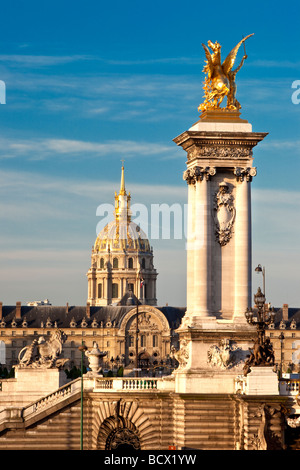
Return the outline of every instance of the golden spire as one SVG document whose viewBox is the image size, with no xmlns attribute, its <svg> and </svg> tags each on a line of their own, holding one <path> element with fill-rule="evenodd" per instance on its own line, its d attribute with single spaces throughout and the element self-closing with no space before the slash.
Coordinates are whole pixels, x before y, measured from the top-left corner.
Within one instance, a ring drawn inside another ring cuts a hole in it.
<svg viewBox="0 0 300 470">
<path fill-rule="evenodd" d="M 124 160 L 120 160 L 122 161 L 121 176 L 121 182 L 119 195 L 126 195 L 125 185 L 124 168 Z"/>
<path fill-rule="evenodd" d="M 131 221 L 130 202 L 131 198 L 130 191 L 128 195 L 127 194 L 125 188 L 124 164 L 124 160 L 121 160 L 122 162 L 121 177 L 121 181 L 119 194 L 118 195 L 116 191 L 115 193 L 115 216 L 117 221 L 121 220 L 123 216 L 123 220 L 127 220 L 127 224 Z"/>
</svg>

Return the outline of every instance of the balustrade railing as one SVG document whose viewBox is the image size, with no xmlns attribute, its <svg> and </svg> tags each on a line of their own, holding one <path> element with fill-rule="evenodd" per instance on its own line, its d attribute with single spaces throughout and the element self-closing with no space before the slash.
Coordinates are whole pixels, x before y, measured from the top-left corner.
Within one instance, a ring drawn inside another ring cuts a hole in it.
<svg viewBox="0 0 300 470">
<path fill-rule="evenodd" d="M 95 388 L 101 390 L 133 390 L 131 391 L 137 390 L 141 391 L 148 390 L 158 390 L 158 379 L 140 378 L 105 378 L 100 378 L 96 378 L 95 384 Z"/>
<path fill-rule="evenodd" d="M 300 388 L 300 379 L 280 379 L 280 394 L 283 395 L 287 395 L 296 396 L 299 394 Z"/>
<path fill-rule="evenodd" d="M 153 390 L 153 389 L 157 390 L 158 382 L 157 384 L 157 379 L 134 379 L 131 378 L 127 379 L 123 379 L 122 382 L 122 389 L 125 390 Z"/>
</svg>

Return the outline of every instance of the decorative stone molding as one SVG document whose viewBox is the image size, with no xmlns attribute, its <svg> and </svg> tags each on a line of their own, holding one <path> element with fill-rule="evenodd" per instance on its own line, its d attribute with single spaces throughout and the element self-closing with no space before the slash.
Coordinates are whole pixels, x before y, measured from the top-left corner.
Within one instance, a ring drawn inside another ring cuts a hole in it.
<svg viewBox="0 0 300 470">
<path fill-rule="evenodd" d="M 242 182 L 242 181 L 246 180 L 247 182 L 251 182 L 253 177 L 256 176 L 257 172 L 257 169 L 254 167 L 240 168 L 242 167 L 235 167 L 234 169 L 234 173 L 238 181 Z"/>
<path fill-rule="evenodd" d="M 199 147 L 192 147 L 188 152 L 188 161 L 192 160 L 196 158 L 202 158 L 227 159 L 247 159 L 252 158 L 253 153 L 251 148 L 247 147 L 229 146 L 211 146 L 207 146 Z"/>
<path fill-rule="evenodd" d="M 194 184 L 198 181 L 202 181 L 204 178 L 208 181 L 210 178 L 216 174 L 216 168 L 214 167 L 207 167 L 203 168 L 203 167 L 196 166 L 194 167 L 186 170 L 183 174 L 183 178 L 187 183 L 188 184 Z"/>
<path fill-rule="evenodd" d="M 219 184 L 219 189 L 216 193 L 214 199 L 214 210 L 215 230 L 217 239 L 221 246 L 226 245 L 232 237 L 234 220 L 235 220 L 235 214 L 234 199 L 233 195 L 229 190 L 228 185 L 224 182 Z"/>
</svg>

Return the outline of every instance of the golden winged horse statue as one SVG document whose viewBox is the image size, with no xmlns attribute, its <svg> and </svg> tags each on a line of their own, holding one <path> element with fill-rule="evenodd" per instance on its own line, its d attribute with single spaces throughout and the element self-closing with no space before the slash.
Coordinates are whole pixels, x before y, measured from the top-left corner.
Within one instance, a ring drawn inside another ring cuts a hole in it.
<svg viewBox="0 0 300 470">
<path fill-rule="evenodd" d="M 224 98 L 227 96 L 227 104 L 226 109 L 236 110 L 241 108 L 240 104 L 236 99 L 236 87 L 235 78 L 237 73 L 243 65 L 244 61 L 247 58 L 246 51 L 238 67 L 232 71 L 239 48 L 249 37 L 253 36 L 254 33 L 243 38 L 231 51 L 227 56 L 225 60 L 221 64 L 221 46 L 216 40 L 215 44 L 208 40 L 208 45 L 214 53 L 211 54 L 208 48 L 205 44 L 202 44 L 207 60 L 203 70 L 207 75 L 204 83 L 205 101 L 199 105 L 198 110 L 202 111 L 219 108 Z"/>
</svg>

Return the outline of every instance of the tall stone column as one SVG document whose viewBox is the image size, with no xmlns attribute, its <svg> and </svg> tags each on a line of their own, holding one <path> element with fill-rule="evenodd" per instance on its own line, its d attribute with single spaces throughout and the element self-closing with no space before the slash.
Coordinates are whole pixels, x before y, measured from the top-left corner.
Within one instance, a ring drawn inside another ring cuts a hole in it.
<svg viewBox="0 0 300 470">
<path fill-rule="evenodd" d="M 188 222 L 187 247 L 187 315 L 190 317 L 196 317 L 203 318 L 211 315 L 211 251 L 212 247 L 211 240 L 211 223 L 210 218 L 211 214 L 210 179 L 216 172 L 215 168 L 206 167 L 206 169 L 196 166 L 190 168 L 185 172 L 184 177 L 187 181 L 189 185 Z"/>
<path fill-rule="evenodd" d="M 196 188 L 195 181 L 191 178 L 187 179 L 188 187 L 188 203 L 187 226 L 187 239 L 186 243 L 187 257 L 187 278 L 186 282 L 187 296 L 187 315 L 191 315 L 193 311 L 194 301 L 194 267 L 190 269 L 194 262 L 195 240 L 195 206 Z"/>
<path fill-rule="evenodd" d="M 236 187 L 236 210 L 235 231 L 239 235 L 235 237 L 235 295 L 234 318 L 244 320 L 245 310 L 251 306 L 251 282 L 252 260 L 251 219 L 251 185 L 252 177 L 256 175 L 256 168 L 236 168 L 233 170 L 237 180 Z"/>
</svg>

